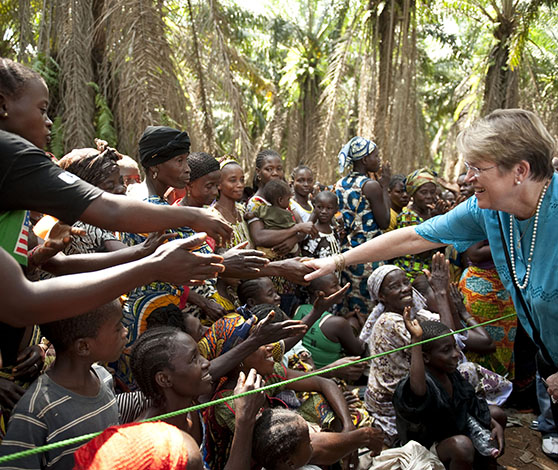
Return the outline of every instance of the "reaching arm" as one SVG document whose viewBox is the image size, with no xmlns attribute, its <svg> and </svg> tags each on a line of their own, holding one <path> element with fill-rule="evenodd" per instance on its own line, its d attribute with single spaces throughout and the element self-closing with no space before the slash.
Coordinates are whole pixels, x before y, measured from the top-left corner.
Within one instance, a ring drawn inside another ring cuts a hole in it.
<svg viewBox="0 0 558 470">
<path fill-rule="evenodd" d="M 416 345 L 411 348 L 410 384 L 411 390 L 416 396 L 423 397 L 426 393 L 426 382 L 424 362 L 421 345 Z M 410 315 L 411 314 L 410 307 L 406 307 L 404 313 L 405 326 L 411 335 L 411 344 L 413 344 L 421 341 L 423 332 L 418 320 L 411 320 Z"/>
<path fill-rule="evenodd" d="M 0 263 L 4 277 L 3 281 L 0 285 L 0 293 L 5 302 L 0 314 L 0 321 L 18 327 L 49 322 L 81 314 L 106 303 L 138 286 L 157 280 L 168 282 L 179 285 L 192 283 L 193 280 L 201 280 L 216 276 L 223 268 L 220 256 L 191 253 L 189 250 L 200 245 L 205 235 L 171 242 L 158 248 L 154 254 L 140 260 L 99 271 L 65 276 L 38 282 L 30 282 L 25 278 L 19 264 L 6 252 L 0 249 Z"/>
<path fill-rule="evenodd" d="M 207 232 L 213 239 L 225 241 L 230 239 L 232 229 L 218 212 L 205 209 L 192 207 L 170 206 L 151 204 L 124 197 L 111 194 L 105 192 L 91 203 L 81 215 L 80 220 L 95 226 L 111 230 L 117 230 L 135 233 L 144 232 L 155 232 L 173 228 L 187 226 L 198 232 Z"/>
<path fill-rule="evenodd" d="M 362 354 L 365 347 L 365 343 L 355 336 L 353 328 L 345 318 L 337 316 L 331 316 L 321 326 L 322 331 L 327 338 L 340 344 L 345 352 L 353 356 L 358 356 Z"/>
<path fill-rule="evenodd" d="M 382 451 L 384 434 L 379 429 L 368 427 L 364 427 L 349 432 L 343 433 L 323 432 L 311 433 L 310 437 L 313 449 L 312 457 L 310 463 L 317 465 L 333 465 L 342 458 L 356 450 L 364 447 L 368 448 L 372 451 L 372 455 L 377 455 Z"/>
<path fill-rule="evenodd" d="M 443 244 L 430 242 L 417 234 L 414 227 L 406 227 L 401 229 L 395 230 L 374 238 L 363 244 L 348 251 L 343 253 L 343 257 L 347 266 L 386 260 L 409 254 L 414 254 L 437 248 L 444 246 Z M 304 262 L 310 267 L 316 270 L 305 276 L 305 280 L 310 281 L 329 273 L 333 272 L 336 268 L 335 257 L 328 257 Z"/>
</svg>

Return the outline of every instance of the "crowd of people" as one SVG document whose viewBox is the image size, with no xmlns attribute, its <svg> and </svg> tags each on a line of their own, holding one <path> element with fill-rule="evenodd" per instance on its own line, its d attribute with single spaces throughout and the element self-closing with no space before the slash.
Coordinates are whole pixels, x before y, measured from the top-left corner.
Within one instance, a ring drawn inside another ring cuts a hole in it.
<svg viewBox="0 0 558 470">
<path fill-rule="evenodd" d="M 0 468 L 110 469 L 355 469 L 404 468 L 407 460 L 424 469 L 493 468 L 504 449 L 505 405 L 539 386 L 543 451 L 557 459 L 558 325 L 552 310 L 557 293 L 551 239 L 558 209 L 558 188 L 552 165 L 556 144 L 536 115 L 524 110 L 497 110 L 464 131 L 457 141 L 467 170 L 454 182 L 444 180 L 428 167 L 396 175 L 374 141 L 361 137 L 351 138 L 338 154 L 340 180 L 329 185 L 317 183 L 313 169 L 302 164 L 287 175 L 279 152 L 264 149 L 255 156 L 255 173 L 249 186 L 241 163 L 231 155 L 215 156 L 193 150 L 187 132 L 165 126 L 147 126 L 138 143 L 138 163 L 99 139 L 58 159 L 46 152 L 52 124 L 47 114 L 50 93 L 39 74 L 10 59 L 0 59 L 0 256 L 5 307 L 1 309 L 0 352 L 0 457 L 96 432 L 102 433 L 86 444 L 73 443 L 1 463 Z M 220 404 L 181 414 L 180 410 L 221 398 Z M 265 385 L 276 385 L 264 392 L 248 393 Z M 482 328 L 479 322 L 506 317 Z M 463 333 L 452 333 L 467 326 L 476 327 Z"/>
</svg>

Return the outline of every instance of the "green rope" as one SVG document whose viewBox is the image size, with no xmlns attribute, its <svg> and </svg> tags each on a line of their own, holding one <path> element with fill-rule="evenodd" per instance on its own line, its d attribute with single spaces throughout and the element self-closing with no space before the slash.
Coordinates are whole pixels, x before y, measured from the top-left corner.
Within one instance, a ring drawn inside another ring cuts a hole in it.
<svg viewBox="0 0 558 470">
<path fill-rule="evenodd" d="M 517 315 L 513 313 L 498 318 L 450 332 L 436 337 L 407 345 L 374 355 L 336 366 L 306 374 L 302 376 L 290 379 L 277 383 L 265 386 L 238 394 L 168 413 L 144 420 L 142 422 L 158 421 L 163 420 L 233 400 L 246 396 L 289 384 L 312 377 L 317 376 L 349 366 L 401 351 L 406 349 L 460 333 L 501 320 L 507 319 Z M 0 464 L 6 462 L 26 457 L 73 444 L 84 442 L 89 440 L 101 434 L 103 431 L 80 436 L 73 438 L 0 457 Z"/>
</svg>

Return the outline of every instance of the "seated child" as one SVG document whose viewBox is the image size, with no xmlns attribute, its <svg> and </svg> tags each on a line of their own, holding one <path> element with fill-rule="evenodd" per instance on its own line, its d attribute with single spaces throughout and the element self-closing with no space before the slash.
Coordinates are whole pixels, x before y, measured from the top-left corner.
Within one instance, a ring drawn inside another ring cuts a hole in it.
<svg viewBox="0 0 558 470">
<path fill-rule="evenodd" d="M 321 258 L 331 256 L 340 253 L 340 247 L 338 237 L 334 228 L 336 223 L 333 219 L 338 209 L 338 202 L 336 194 L 329 191 L 322 191 L 315 196 L 314 203 L 314 211 L 317 215 L 317 219 L 314 225 L 318 232 L 317 238 L 306 238 L 301 245 L 301 255 L 315 258 Z"/>
<path fill-rule="evenodd" d="M 375 456 L 382 450 L 382 437 L 381 432 L 369 427 L 362 428 L 344 433 L 323 432 L 303 419 L 300 415 L 292 411 L 280 408 L 272 409 L 267 408 L 256 421 L 252 449 L 252 456 L 256 463 L 262 466 L 267 470 L 285 470 L 300 469 L 309 470 L 320 469 L 314 465 L 332 465 L 340 459 L 363 447 L 369 448 Z M 356 468 L 352 461 L 348 468 Z"/>
<path fill-rule="evenodd" d="M 50 340 L 56 351 L 56 360 L 53 366 L 33 383 L 17 404 L 9 422 L 6 437 L 0 448 L 0 454 L 5 455 L 99 431 L 119 423 L 119 411 L 112 389 L 112 377 L 107 370 L 94 363 L 113 361 L 119 357 L 126 343 L 127 330 L 122 324 L 122 311 L 118 301 L 113 301 L 88 313 L 72 318 L 45 324 L 41 328 L 46 338 Z M 82 444 L 75 444 L 19 459 L 15 466 L 22 469 L 72 469 L 74 462 L 73 453 Z"/>
<path fill-rule="evenodd" d="M 477 397 L 473 388 L 460 374 L 457 369 L 460 352 L 452 335 L 411 348 L 411 362 L 410 375 L 398 384 L 393 400 L 396 413 L 396 421 L 400 440 L 404 443 L 414 440 L 435 451 L 442 462 L 449 468 L 472 469 L 476 451 L 471 436 L 470 426 L 467 421 L 472 417 L 483 427 L 491 430 L 491 435 L 495 439 L 496 455 L 500 454 L 504 447 L 504 430 L 506 418 L 502 410 L 495 406 L 488 406 L 486 401 Z M 411 336 L 411 342 L 415 343 L 449 333 L 450 329 L 440 322 L 412 320 L 410 308 L 406 307 L 403 317 L 405 325 Z"/>
<path fill-rule="evenodd" d="M 304 223 L 298 223 L 292 212 L 288 210 L 291 196 L 291 190 L 289 186 L 285 181 L 277 179 L 269 181 L 263 189 L 262 194 L 265 199 L 269 204 L 263 204 L 259 206 L 252 212 L 246 214 L 245 217 L 247 221 L 253 218 L 257 218 L 263 222 L 265 229 L 272 230 L 279 230 L 292 229 L 296 232 L 302 232 L 310 234 L 313 230 L 312 223 L 308 222 Z M 263 251 L 271 259 L 276 258 L 275 254 L 270 250 L 275 245 L 263 243 L 257 249 Z M 299 251 L 299 245 L 295 244 L 290 253 L 296 255 Z"/>
<path fill-rule="evenodd" d="M 311 326 L 302 340 L 302 344 L 310 351 L 316 368 L 324 367 L 346 355 L 359 356 L 363 353 L 366 344 L 355 336 L 354 332 L 348 320 L 341 316 L 337 316 L 325 311 L 317 321 Z M 311 282 L 308 288 L 312 303 L 316 300 L 321 292 L 328 296 L 341 289 L 336 274 L 328 274 Z M 293 318 L 301 321 L 313 308 L 313 304 L 305 304 L 298 307 Z"/>
</svg>

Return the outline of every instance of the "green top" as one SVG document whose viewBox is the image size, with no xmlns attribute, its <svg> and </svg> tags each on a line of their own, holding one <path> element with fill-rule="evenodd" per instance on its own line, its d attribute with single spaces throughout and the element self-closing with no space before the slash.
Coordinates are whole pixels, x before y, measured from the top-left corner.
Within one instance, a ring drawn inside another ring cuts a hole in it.
<svg viewBox="0 0 558 470">
<path fill-rule="evenodd" d="M 318 321 L 311 327 L 305 335 L 302 340 L 303 345 L 310 351 L 316 368 L 321 368 L 343 357 L 341 344 L 328 339 L 321 330 L 321 325 L 332 315 L 326 311 L 322 315 Z M 311 304 L 305 304 L 298 307 L 293 318 L 295 320 L 300 320 L 310 313 L 312 306 Z"/>
<path fill-rule="evenodd" d="M 20 265 L 27 266 L 29 222 L 29 212 L 25 210 L 17 210 L 13 211 L 5 212 L 0 213 L 0 247 L 4 248 Z"/>
</svg>

